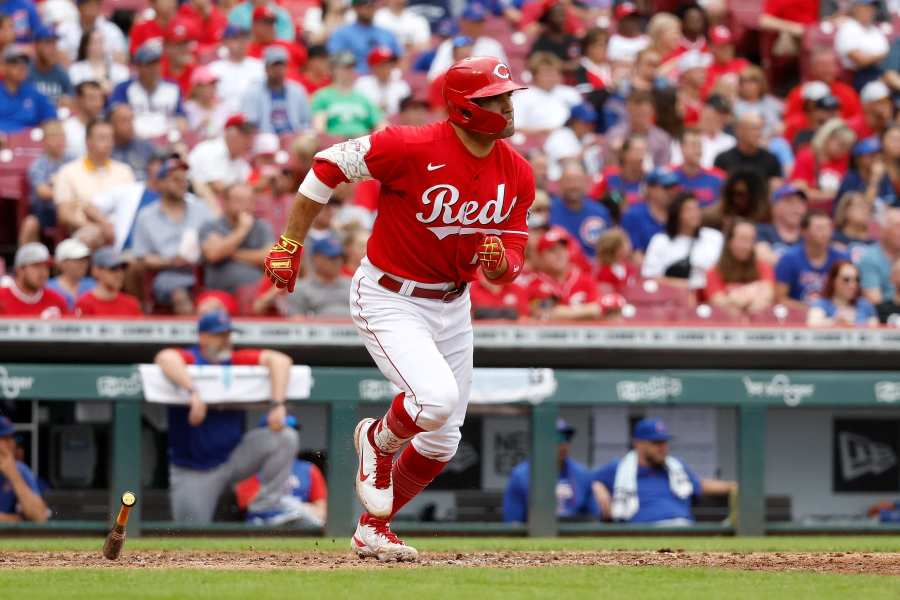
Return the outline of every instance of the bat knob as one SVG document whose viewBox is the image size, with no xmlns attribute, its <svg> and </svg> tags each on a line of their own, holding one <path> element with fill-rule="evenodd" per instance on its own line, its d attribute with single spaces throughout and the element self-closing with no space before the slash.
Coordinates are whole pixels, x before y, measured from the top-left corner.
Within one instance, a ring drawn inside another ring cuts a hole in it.
<svg viewBox="0 0 900 600">
<path fill-rule="evenodd" d="M 123 505 L 129 507 L 133 506 L 136 502 L 136 497 L 134 493 L 127 490 L 121 497 L 121 501 Z"/>
</svg>

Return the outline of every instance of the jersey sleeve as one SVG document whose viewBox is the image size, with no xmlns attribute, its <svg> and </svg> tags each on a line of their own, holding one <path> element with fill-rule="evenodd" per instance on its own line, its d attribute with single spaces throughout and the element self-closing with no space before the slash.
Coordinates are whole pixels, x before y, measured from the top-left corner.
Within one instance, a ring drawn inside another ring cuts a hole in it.
<svg viewBox="0 0 900 600">
<path fill-rule="evenodd" d="M 505 232 L 500 236 L 506 251 L 506 255 L 508 266 L 506 272 L 492 282 L 499 284 L 508 283 L 514 280 L 521 272 L 524 262 L 524 253 L 528 236 L 527 215 L 535 197 L 535 185 L 533 173 L 530 167 L 523 165 L 519 170 L 516 203 L 505 225 Z"/>
<path fill-rule="evenodd" d="M 258 365 L 260 362 L 262 351 L 261 349 L 240 349 L 234 351 L 232 357 L 232 365 Z"/>
<path fill-rule="evenodd" d="M 180 348 L 176 350 L 180 355 L 186 364 L 191 365 L 195 363 L 195 358 L 193 354 L 187 350 Z"/>
<path fill-rule="evenodd" d="M 324 477 L 320 469 L 316 465 L 312 465 L 310 469 L 310 483 L 309 502 L 314 502 L 327 499 L 328 494 L 327 487 Z"/>
</svg>

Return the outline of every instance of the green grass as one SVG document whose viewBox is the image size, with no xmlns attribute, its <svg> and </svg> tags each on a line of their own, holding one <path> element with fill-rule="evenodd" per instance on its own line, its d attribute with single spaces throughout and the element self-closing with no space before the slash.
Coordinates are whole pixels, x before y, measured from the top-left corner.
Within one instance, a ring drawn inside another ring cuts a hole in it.
<svg viewBox="0 0 900 600">
<path fill-rule="evenodd" d="M 653 550 L 668 548 L 689 551 L 749 552 L 756 551 L 810 552 L 849 551 L 870 552 L 900 552 L 900 536 L 814 536 L 782 537 L 774 536 L 753 538 L 721 537 L 592 537 L 550 538 L 410 537 L 405 540 L 421 551 L 447 552 L 498 551 L 506 550 L 533 551 L 566 550 L 577 551 L 629 550 Z M 347 551 L 350 538 L 284 538 L 270 537 L 218 538 L 153 537 L 149 538 L 128 538 L 127 549 L 164 550 L 243 551 L 252 549 L 259 551 Z M 14 538 L 0 538 L 0 552 L 18 550 L 52 551 L 71 550 L 98 550 L 102 544 L 102 538 L 94 537 L 72 538 Z"/>
<path fill-rule="evenodd" d="M 506 570 L 433 568 L 412 570 L 385 569 L 359 571 L 304 572 L 300 571 L 242 572 L 187 570 L 176 571 L 122 570 L 40 571 L 0 572 L 0 589 L 12 592 L 10 598 L 83 600 L 116 599 L 184 599 L 197 600 L 331 598 L 371 599 L 386 598 L 477 598 L 481 600 L 531 598 L 625 598 L 632 600 L 663 598 L 670 600 L 709 598 L 747 599 L 776 598 L 831 600 L 841 598 L 876 600 L 900 597 L 900 579 L 863 575 L 838 575 L 787 572 L 775 573 L 699 569 L 584 567 L 556 567 Z"/>
</svg>

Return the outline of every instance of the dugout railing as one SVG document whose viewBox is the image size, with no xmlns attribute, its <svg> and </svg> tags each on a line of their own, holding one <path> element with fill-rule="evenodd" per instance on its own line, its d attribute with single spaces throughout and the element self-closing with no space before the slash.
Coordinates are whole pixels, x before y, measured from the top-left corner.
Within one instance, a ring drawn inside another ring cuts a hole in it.
<svg viewBox="0 0 900 600">
<path fill-rule="evenodd" d="M 644 405 L 649 406 L 727 406 L 737 411 L 736 470 L 740 491 L 734 524 L 701 524 L 676 530 L 683 533 L 706 533 L 748 535 L 783 532 L 850 531 L 847 527 L 808 527 L 798 523 L 765 523 L 765 470 L 766 412 L 773 407 L 888 407 L 900 404 L 900 374 L 892 371 L 825 372 L 819 371 L 649 370 L 631 371 L 557 370 L 555 392 L 540 401 L 522 402 L 530 412 L 530 424 L 532 473 L 529 502 L 529 520 L 525 526 L 496 523 L 398 523 L 398 530 L 409 533 L 457 533 L 550 536 L 561 534 L 588 534 L 663 531 L 657 528 L 599 523 L 559 523 L 555 517 L 556 451 L 557 435 L 555 425 L 560 406 Z M 0 398 L 13 401 L 52 402 L 102 401 L 112 403 L 111 468 L 109 503 L 111 513 L 123 489 L 140 490 L 141 458 L 140 452 L 142 389 L 137 365 L 64 365 L 0 363 Z M 350 534 L 355 519 L 352 483 L 357 462 L 351 441 L 359 406 L 367 402 L 383 403 L 383 399 L 364 399 L 360 393 L 363 382 L 384 381 L 376 370 L 363 368 L 313 367 L 310 402 L 328 406 L 327 440 L 328 522 L 323 534 L 334 536 Z M 141 521 L 140 502 L 133 512 L 129 529 L 131 536 L 146 532 L 201 531 L 205 533 L 237 533 L 251 530 L 242 524 L 219 523 L 205 528 L 179 526 L 171 523 Z M 2 524 L 3 531 L 101 531 L 109 526 L 106 522 L 51 521 L 46 525 Z M 871 525 L 852 529 L 882 532 L 900 530 L 892 525 Z"/>
</svg>

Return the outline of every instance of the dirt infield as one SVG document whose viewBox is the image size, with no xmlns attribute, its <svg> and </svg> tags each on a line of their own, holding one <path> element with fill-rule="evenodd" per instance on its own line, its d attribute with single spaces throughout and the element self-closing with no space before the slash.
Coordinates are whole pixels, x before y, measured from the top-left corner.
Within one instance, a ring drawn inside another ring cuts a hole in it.
<svg viewBox="0 0 900 600">
<path fill-rule="evenodd" d="M 213 552 L 125 551 L 118 561 L 110 561 L 102 558 L 98 544 L 98 552 L 7 552 L 0 555 L 0 569 L 118 568 L 127 569 L 220 569 L 225 570 L 294 569 L 308 570 L 449 567 L 479 567 L 498 568 L 543 567 L 558 565 L 704 567 L 745 570 L 776 571 L 803 571 L 900 575 L 900 553 L 862 553 L 844 552 L 822 553 L 762 552 L 687 552 L 665 548 L 655 551 L 553 552 L 525 552 L 423 553 L 417 563 L 380 563 L 374 559 L 363 561 L 348 553 L 328 552 Z"/>
</svg>

